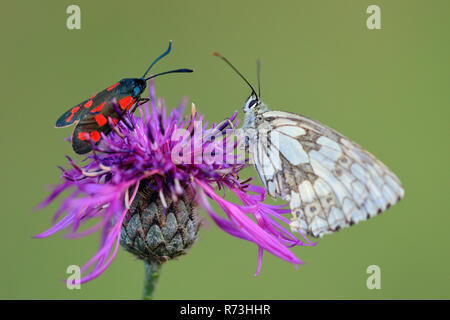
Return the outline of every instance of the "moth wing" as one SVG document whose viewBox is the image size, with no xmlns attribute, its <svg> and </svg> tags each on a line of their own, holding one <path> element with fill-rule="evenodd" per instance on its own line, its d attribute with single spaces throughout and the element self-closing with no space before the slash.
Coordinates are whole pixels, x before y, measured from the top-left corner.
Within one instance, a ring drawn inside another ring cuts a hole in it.
<svg viewBox="0 0 450 320">
<path fill-rule="evenodd" d="M 316 237 L 341 229 L 381 213 L 404 197 L 404 191 L 400 181 L 384 164 L 358 145 L 334 130 L 312 119 L 292 113 L 277 111 L 268 111 L 263 114 L 264 123 L 269 124 L 270 129 L 266 135 L 266 141 L 260 138 L 257 144 L 250 151 L 258 172 L 266 188 L 271 196 L 278 197 L 290 202 L 293 216 L 292 228 Z"/>
<path fill-rule="evenodd" d="M 72 145 L 75 152 L 79 154 L 83 154 L 92 150 L 91 142 L 98 144 L 101 139 L 101 133 L 108 135 L 112 129 L 109 122 L 110 118 L 114 125 L 118 123 L 122 118 L 123 115 L 131 109 L 133 105 L 139 101 L 138 98 L 131 95 L 123 94 L 117 94 L 113 96 L 107 92 L 109 89 L 102 92 L 104 96 L 91 106 L 88 111 L 78 123 L 72 135 Z M 117 103 L 118 110 L 116 111 L 112 103 Z"/>
<path fill-rule="evenodd" d="M 76 107 L 71 108 L 61 115 L 56 122 L 55 127 L 59 128 L 62 127 L 66 127 L 71 125 L 77 121 L 79 121 L 88 111 L 89 110 L 83 106 L 90 100 L 87 100 L 75 106 Z"/>
<path fill-rule="evenodd" d="M 112 89 L 116 87 L 120 83 L 116 83 L 116 84 L 102 91 L 65 112 L 64 114 L 60 116 L 56 122 L 55 127 L 59 128 L 69 126 L 78 121 L 82 120 L 85 115 L 91 113 L 96 113 L 100 112 L 102 107 L 106 101 L 110 100 L 113 94 Z"/>
<path fill-rule="evenodd" d="M 96 114 L 89 114 L 81 121 L 77 124 L 73 132 L 72 137 L 72 146 L 74 151 L 78 154 L 84 154 L 90 152 L 92 149 L 92 143 L 97 145 L 101 139 L 101 133 L 107 135 L 111 132 L 112 128 L 109 124 L 108 120 L 101 112 Z M 117 123 L 118 119 L 112 118 L 113 122 Z"/>
</svg>

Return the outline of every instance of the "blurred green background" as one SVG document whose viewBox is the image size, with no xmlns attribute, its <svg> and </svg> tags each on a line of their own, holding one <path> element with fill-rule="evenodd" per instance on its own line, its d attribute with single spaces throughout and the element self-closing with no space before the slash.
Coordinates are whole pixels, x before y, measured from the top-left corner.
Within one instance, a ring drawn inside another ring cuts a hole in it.
<svg viewBox="0 0 450 320">
<path fill-rule="evenodd" d="M 259 1 L 20 1 L 2 0 L 0 13 L 2 113 L 1 120 L 1 228 L 0 299 L 140 299 L 142 287 L 143 264 L 121 249 L 113 263 L 102 276 L 78 290 L 68 290 L 60 280 L 69 264 L 83 264 L 97 251 L 98 233 L 84 239 L 68 240 L 60 233 L 42 241 L 30 238 L 49 227 L 56 203 L 38 213 L 32 210 L 48 193 L 44 186 L 58 182 L 60 172 L 55 166 L 67 164 L 64 155 L 73 155 L 70 145 L 63 140 L 73 129 L 54 130 L 55 119 L 64 111 L 121 78 L 140 76 L 151 61 L 165 49 L 169 39 L 174 40 L 174 51 L 154 68 L 153 73 L 176 67 L 193 67 L 195 74 L 162 77 L 157 80 L 157 95 L 165 97 L 172 107 L 186 94 L 210 121 L 221 120 L 239 109 L 250 91 L 224 63 L 211 55 L 212 51 L 222 52 L 255 84 L 256 58 L 262 59 L 262 99 L 274 108 L 304 114 L 331 126 L 371 151 L 398 175 L 406 189 L 405 199 L 380 216 L 324 238 L 313 248 L 295 248 L 294 252 L 306 263 L 297 270 L 291 265 L 268 254 L 264 256 L 262 271 L 258 277 L 253 277 L 257 264 L 256 245 L 230 237 L 212 223 L 201 231 L 200 239 L 188 255 L 164 265 L 156 299 L 369 299 L 450 298 L 449 201 L 449 136 L 450 40 L 449 1 L 375 0 Z M 71 3 L 81 6 L 81 30 L 68 30 L 66 9 Z M 368 30 L 366 8 L 372 4 L 380 5 L 382 30 Z M 381 267 L 381 290 L 368 290 L 366 269 L 370 264 Z"/>
</svg>

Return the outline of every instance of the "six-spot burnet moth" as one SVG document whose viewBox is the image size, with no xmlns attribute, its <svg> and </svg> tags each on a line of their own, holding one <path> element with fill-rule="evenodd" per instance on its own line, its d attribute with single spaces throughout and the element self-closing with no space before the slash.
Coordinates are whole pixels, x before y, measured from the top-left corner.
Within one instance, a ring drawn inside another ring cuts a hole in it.
<svg viewBox="0 0 450 320">
<path fill-rule="evenodd" d="M 129 111 L 133 112 L 138 105 L 148 100 L 140 97 L 147 85 L 148 80 L 164 74 L 193 72 L 193 70 L 184 68 L 164 72 L 145 78 L 153 65 L 171 51 L 172 41 L 170 41 L 168 49 L 156 59 L 152 63 L 141 78 L 125 78 L 107 88 L 65 112 L 56 122 L 56 127 L 65 127 L 77 123 L 72 135 L 72 146 L 74 151 L 78 154 L 84 154 L 92 150 L 92 144 L 98 144 L 101 139 L 101 133 L 108 135 L 111 131 L 113 126 L 123 119 L 123 115 Z"/>
</svg>

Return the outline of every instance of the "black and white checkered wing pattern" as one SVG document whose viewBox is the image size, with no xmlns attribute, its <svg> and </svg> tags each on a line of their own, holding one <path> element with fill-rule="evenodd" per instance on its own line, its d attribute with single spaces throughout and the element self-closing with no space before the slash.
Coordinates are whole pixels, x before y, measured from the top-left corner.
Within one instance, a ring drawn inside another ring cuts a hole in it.
<svg viewBox="0 0 450 320">
<path fill-rule="evenodd" d="M 316 237 L 332 232 L 377 215 L 399 201 L 405 195 L 400 181 L 386 166 L 358 145 L 325 125 L 306 117 L 291 113 L 278 111 L 263 112 L 257 124 L 257 134 L 249 145 L 251 158 L 265 187 L 271 196 L 289 201 L 293 216 L 291 228 Z"/>
</svg>

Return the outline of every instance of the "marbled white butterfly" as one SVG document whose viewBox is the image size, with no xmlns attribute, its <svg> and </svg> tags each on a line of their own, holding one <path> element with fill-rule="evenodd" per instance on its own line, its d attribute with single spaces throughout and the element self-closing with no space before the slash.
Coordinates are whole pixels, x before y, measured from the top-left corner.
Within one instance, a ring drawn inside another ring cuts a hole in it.
<svg viewBox="0 0 450 320">
<path fill-rule="evenodd" d="M 318 237 L 365 220 L 382 212 L 403 198 L 404 190 L 400 181 L 384 164 L 354 142 L 323 124 L 304 116 L 282 111 L 270 111 L 260 98 L 251 85 L 229 61 L 218 53 L 213 53 L 228 64 L 250 87 L 252 91 L 243 108 L 245 116 L 243 128 L 246 136 L 246 144 L 250 154 L 250 158 L 255 166 L 260 178 L 269 194 L 275 198 L 280 198 L 289 202 L 292 213 L 291 228 L 296 231 Z"/>
</svg>

